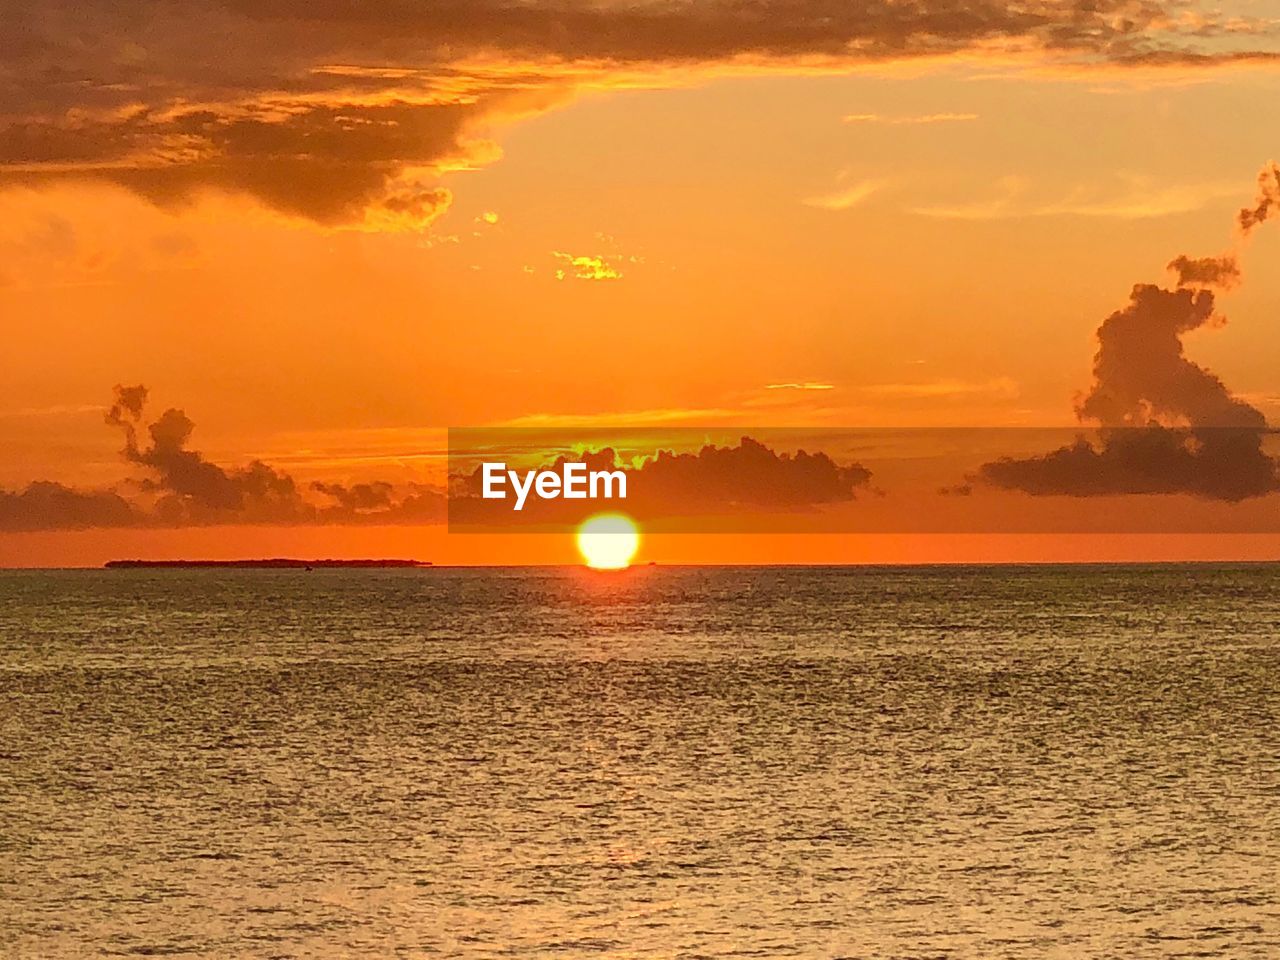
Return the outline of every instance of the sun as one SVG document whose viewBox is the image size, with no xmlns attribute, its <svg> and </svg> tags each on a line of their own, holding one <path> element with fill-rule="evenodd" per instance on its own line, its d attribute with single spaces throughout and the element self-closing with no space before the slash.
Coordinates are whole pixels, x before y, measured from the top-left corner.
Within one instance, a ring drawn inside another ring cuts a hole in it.
<svg viewBox="0 0 1280 960">
<path fill-rule="evenodd" d="M 638 550 L 640 539 L 639 531 L 635 523 L 623 514 L 611 513 L 592 516 L 581 524 L 576 535 L 577 546 L 587 566 L 595 569 L 614 570 L 626 568 Z"/>
</svg>

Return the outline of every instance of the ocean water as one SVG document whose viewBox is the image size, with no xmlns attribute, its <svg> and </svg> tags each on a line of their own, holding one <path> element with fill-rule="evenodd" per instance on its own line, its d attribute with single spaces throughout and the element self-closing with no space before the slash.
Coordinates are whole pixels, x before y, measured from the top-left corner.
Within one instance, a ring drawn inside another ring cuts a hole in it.
<svg viewBox="0 0 1280 960">
<path fill-rule="evenodd" d="M 643 568 L 612 575 L 573 570 L 246 571 L 170 570 L 0 572 L 0 958 L 128 956 L 382 958 L 1036 958 L 1280 958 L 1280 566 L 1103 567 L 968 568 Z"/>
</svg>

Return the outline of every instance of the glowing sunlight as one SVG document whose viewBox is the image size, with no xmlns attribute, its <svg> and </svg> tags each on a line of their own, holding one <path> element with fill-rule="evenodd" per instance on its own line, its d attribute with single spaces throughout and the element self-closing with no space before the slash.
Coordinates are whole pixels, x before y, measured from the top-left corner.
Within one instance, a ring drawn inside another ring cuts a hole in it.
<svg viewBox="0 0 1280 960">
<path fill-rule="evenodd" d="M 626 569 L 637 552 L 641 539 L 636 523 L 623 514 L 611 513 L 596 515 L 585 520 L 579 528 L 576 535 L 577 546 L 587 567 L 604 570 Z"/>
</svg>

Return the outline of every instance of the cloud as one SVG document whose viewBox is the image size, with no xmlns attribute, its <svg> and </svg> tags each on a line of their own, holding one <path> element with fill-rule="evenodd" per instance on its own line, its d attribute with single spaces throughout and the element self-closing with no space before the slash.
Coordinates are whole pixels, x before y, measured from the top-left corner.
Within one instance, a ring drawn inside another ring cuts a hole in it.
<svg viewBox="0 0 1280 960">
<path fill-rule="evenodd" d="M 382 481 L 350 485 L 314 483 L 312 488 L 333 498 L 337 503 L 335 507 L 321 506 L 316 513 L 316 522 L 332 524 L 439 524 L 445 520 L 445 494 L 436 487 L 415 483 L 398 486 Z"/>
<path fill-rule="evenodd" d="M 1280 206 L 1280 167 L 1274 162 L 1269 162 L 1258 175 L 1258 196 L 1253 206 L 1244 208 L 1239 212 L 1238 221 L 1243 232 L 1247 234 L 1256 226 L 1266 221 Z"/>
<path fill-rule="evenodd" d="M 809 381 L 801 382 L 790 382 L 770 384 L 766 385 L 765 389 L 770 390 L 789 390 L 812 391 L 826 391 L 834 389 L 834 385 L 826 383 Z"/>
<path fill-rule="evenodd" d="M 438 523 L 444 519 L 444 494 L 420 483 L 398 486 L 379 481 L 351 485 L 316 483 L 309 489 L 320 497 L 310 498 L 292 476 L 261 461 L 230 468 L 214 463 L 188 446 L 195 426 L 181 409 L 169 408 L 149 424 L 142 423 L 149 392 L 144 385 L 118 386 L 104 420 L 122 433 L 124 444 L 121 453 L 125 461 L 143 469 L 142 476 L 121 485 L 129 495 L 118 490 L 80 490 L 52 481 L 35 481 L 20 491 L 0 491 L 0 531 L 18 531 L 146 526 L 180 527 L 225 524 L 281 524 Z"/>
<path fill-rule="evenodd" d="M 888 116 L 874 113 L 847 114 L 841 119 L 845 123 L 858 123 L 888 125 L 927 125 L 943 123 L 975 121 L 981 117 L 975 113 L 939 113 L 916 115 L 904 115 Z"/>
<path fill-rule="evenodd" d="M 1143 426 L 1155 422 L 1178 422 L 1198 427 L 1264 427 L 1265 419 L 1255 408 L 1235 397 L 1216 375 L 1185 357 L 1182 336 L 1203 327 L 1215 319 L 1213 293 L 1207 289 L 1164 289 L 1148 283 L 1134 286 L 1127 306 L 1111 314 L 1097 330 L 1098 350 L 1094 360 L 1094 383 L 1077 407 L 1079 417 L 1108 426 Z"/>
<path fill-rule="evenodd" d="M 884 180 L 863 180 L 831 193 L 804 199 L 803 203 L 808 206 L 833 211 L 841 211 L 850 209 L 860 204 L 884 186 Z"/>
<path fill-rule="evenodd" d="M 53 529 L 83 529 L 99 527 L 126 527 L 143 525 L 148 518 L 131 503 L 113 491 L 78 490 L 53 481 L 34 481 L 21 491 L 0 490 L 0 532 L 24 532 Z"/>
<path fill-rule="evenodd" d="M 626 511 L 638 520 L 660 517 L 802 510 L 822 505 L 849 502 L 869 486 L 871 472 L 859 463 L 840 465 L 824 452 L 778 452 L 746 435 L 733 446 L 705 445 L 695 452 L 662 451 L 626 462 L 610 447 L 575 455 L 570 459 L 586 463 L 588 470 L 622 470 L 627 476 Z M 565 500 L 529 500 L 520 514 L 514 514 L 508 501 L 481 499 L 482 477 L 480 466 L 451 478 L 450 522 L 511 524 L 565 521 L 592 507 Z M 547 461 L 546 468 L 558 471 L 570 458 L 561 455 Z M 519 446 L 524 438 L 512 437 Z"/>
<path fill-rule="evenodd" d="M 473 104 L 301 104 L 290 106 L 269 102 L 132 111 L 126 116 L 86 116 L 69 127 L 61 118 L 20 120 L 0 132 L 0 185 L 82 180 L 108 182 L 127 189 L 162 207 L 187 205 L 208 192 L 248 195 L 275 211 L 327 225 L 361 225 L 376 229 L 422 228 L 442 213 L 451 201 L 450 192 L 421 181 L 483 150 L 466 140 L 468 118 L 480 108 Z"/>
<path fill-rule="evenodd" d="M 1063 495 L 1078 497 L 1154 494 L 1188 494 L 1205 499 L 1235 502 L 1280 491 L 1280 478 L 1275 463 L 1261 451 L 1261 436 L 1258 430 L 1205 428 L 1193 430 L 1165 428 L 1157 425 L 1140 428 L 1120 428 L 1100 431 L 1098 445 L 1081 436 L 1075 443 L 1039 457 L 1023 459 L 1004 458 L 981 466 L 977 479 L 985 483 L 1038 496 Z"/>
<path fill-rule="evenodd" d="M 114 389 L 114 400 L 104 418 L 107 424 L 121 429 L 125 435 L 125 456 L 131 459 L 136 458 L 138 449 L 137 444 L 136 423 L 141 417 L 148 398 L 148 389 L 143 385 L 126 386 L 117 384 Z"/>
<path fill-rule="evenodd" d="M 0 47 L 0 185 L 87 181 L 111 183 L 168 208 L 188 204 L 211 192 L 246 196 L 281 214 L 332 226 L 419 230 L 446 209 L 449 199 L 438 179 L 450 171 L 484 165 L 499 157 L 489 132 L 516 119 L 552 109 L 585 88 L 660 84 L 701 71 L 844 71 L 868 64 L 993 54 L 1041 64 L 1195 70 L 1219 64 L 1266 62 L 1275 57 L 1273 26 L 1207 12 L 1189 22 L 1174 1 L 1080 0 L 1023 5 L 984 0 L 919 4 L 833 4 L 826 0 L 639 2 L 475 0 L 459 3 L 257 0 L 190 0 L 179 7 L 150 0 L 45 0 L 38 4 L 8 4 Z M 936 122 L 968 116 L 939 114 L 917 118 L 884 118 L 883 122 Z"/>
<path fill-rule="evenodd" d="M 563 280 L 567 278 L 595 281 L 620 279 L 624 274 L 614 265 L 620 258 L 609 256 L 587 255 L 577 255 L 556 251 L 551 255 L 562 263 L 563 267 L 556 270 L 556 280 Z"/>
<path fill-rule="evenodd" d="M 645 498 L 669 508 L 673 504 L 712 510 L 735 507 L 800 507 L 854 500 L 858 489 L 868 486 L 872 473 L 860 464 L 841 466 L 825 453 L 779 453 L 745 435 L 735 447 L 705 446 L 696 453 L 659 452 L 654 458 L 645 461 L 636 471 L 636 490 Z"/>
<path fill-rule="evenodd" d="M 254 461 L 244 467 L 227 469 L 204 458 L 202 454 L 186 447 L 195 426 L 182 410 L 170 408 L 147 428 L 152 443 L 139 449 L 133 424 L 127 424 L 125 456 L 131 462 L 149 468 L 153 475 L 142 481 L 143 488 L 160 496 L 156 508 L 159 514 L 177 525 L 202 524 L 233 514 L 240 522 L 292 523 L 308 518 L 311 512 L 292 478 L 260 461 Z"/>
<path fill-rule="evenodd" d="M 911 210 L 915 214 L 934 218 L 976 221 L 1039 217 L 1071 216 L 1131 220 L 1149 219 L 1193 212 L 1218 199 L 1238 194 L 1238 187 L 1226 183 L 1162 184 L 1135 178 L 1119 193 L 1089 185 L 1078 186 L 1065 196 L 1053 200 L 1034 199 L 1027 196 L 1031 184 L 1021 177 L 1010 177 L 1000 181 L 1000 194 L 989 199 L 968 202 L 918 205 Z"/>
<path fill-rule="evenodd" d="M 1224 289 L 1230 289 L 1240 281 L 1241 274 L 1236 257 L 1232 255 L 1227 255 L 1216 257 L 1190 258 L 1184 255 L 1180 255 L 1168 264 L 1167 268 L 1177 274 L 1179 287 L 1196 286 L 1214 286 Z"/>
<path fill-rule="evenodd" d="M 1234 254 L 1207 258 L 1176 257 L 1168 266 L 1178 274 L 1179 287 L 1172 290 L 1145 283 L 1134 286 L 1127 305 L 1106 318 L 1098 329 L 1093 384 L 1076 406 L 1079 419 L 1101 425 L 1096 444 L 1082 437 L 1074 444 L 1037 457 L 1002 459 L 982 465 L 976 478 L 991 485 L 1038 495 L 1170 494 L 1177 493 L 1233 502 L 1280 491 L 1280 469 L 1262 447 L 1269 426 L 1259 409 L 1232 393 L 1218 376 L 1185 356 L 1183 338 L 1189 332 L 1225 321 L 1215 313 L 1215 295 L 1207 286 L 1231 286 L 1241 277 Z M 1259 204 L 1260 219 L 1240 220 L 1244 232 L 1267 217 L 1268 203 Z M 1266 185 L 1274 164 L 1261 174 Z"/>
</svg>

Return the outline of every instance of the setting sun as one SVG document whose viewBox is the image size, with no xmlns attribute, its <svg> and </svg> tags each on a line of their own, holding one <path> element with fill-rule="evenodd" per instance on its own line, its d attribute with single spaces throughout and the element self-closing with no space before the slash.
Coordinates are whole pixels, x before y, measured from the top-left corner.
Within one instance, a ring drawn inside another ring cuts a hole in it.
<svg viewBox="0 0 1280 960">
<path fill-rule="evenodd" d="M 621 514 L 612 513 L 593 516 L 582 523 L 576 534 L 577 546 L 587 566 L 595 569 L 612 570 L 627 568 L 637 552 L 640 540 L 638 528 L 630 518 Z"/>
</svg>

